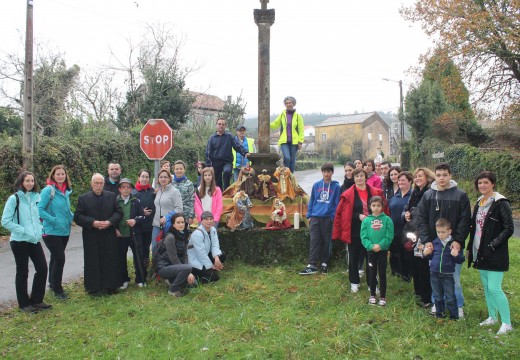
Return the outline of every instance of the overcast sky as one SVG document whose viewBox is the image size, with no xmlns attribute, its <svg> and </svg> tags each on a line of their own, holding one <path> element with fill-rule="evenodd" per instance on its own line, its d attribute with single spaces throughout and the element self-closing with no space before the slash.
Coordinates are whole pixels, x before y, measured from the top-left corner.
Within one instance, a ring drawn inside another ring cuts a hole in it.
<svg viewBox="0 0 520 360">
<path fill-rule="evenodd" d="M 398 11 L 403 4 L 410 5 L 414 1 L 374 0 L 271 0 L 267 7 L 276 9 L 276 20 L 271 29 L 271 113 L 279 113 L 283 108 L 283 99 L 287 94 L 296 97 L 298 112 L 339 113 L 345 114 L 378 110 L 396 111 L 399 104 L 399 88 L 397 83 L 387 82 L 381 79 L 405 80 L 405 92 L 413 80 L 406 72 L 412 66 L 418 66 L 418 57 L 432 45 L 419 27 L 404 21 Z M 260 8 L 260 1 L 254 0 L 34 0 L 34 32 L 36 41 L 43 42 L 64 53 L 68 66 L 96 67 L 110 62 L 110 49 L 121 55 L 128 51 L 127 38 L 138 40 L 146 23 L 169 23 L 186 41 L 181 53 L 183 64 L 201 67 L 188 78 L 187 85 L 191 90 L 207 92 L 225 99 L 227 95 L 238 96 L 241 91 L 247 103 L 246 116 L 255 116 L 257 112 L 257 50 L 258 30 L 253 17 L 253 8 Z M 0 55 L 17 52 L 23 55 L 24 49 L 19 40 L 19 33 L 25 34 L 26 3 L 22 0 L 2 0 L 0 7 Z"/>
</svg>

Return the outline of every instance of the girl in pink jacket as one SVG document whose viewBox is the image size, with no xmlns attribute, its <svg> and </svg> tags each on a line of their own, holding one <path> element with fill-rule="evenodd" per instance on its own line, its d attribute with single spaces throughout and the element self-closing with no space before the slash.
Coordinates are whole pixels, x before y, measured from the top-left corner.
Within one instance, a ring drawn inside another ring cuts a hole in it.
<svg viewBox="0 0 520 360">
<path fill-rule="evenodd" d="M 207 167 L 202 170 L 201 183 L 194 195 L 195 199 L 194 204 L 195 214 L 200 224 L 201 221 L 201 216 L 204 211 L 211 211 L 214 217 L 215 227 L 217 227 L 223 211 L 222 190 L 216 185 L 213 167 Z"/>
</svg>

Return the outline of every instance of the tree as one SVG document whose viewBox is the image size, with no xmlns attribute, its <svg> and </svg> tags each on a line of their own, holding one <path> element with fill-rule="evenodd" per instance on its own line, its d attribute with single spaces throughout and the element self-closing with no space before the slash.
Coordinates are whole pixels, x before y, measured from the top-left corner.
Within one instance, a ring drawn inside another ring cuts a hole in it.
<svg viewBox="0 0 520 360">
<path fill-rule="evenodd" d="M 445 53 L 438 48 L 431 57 L 426 62 L 423 72 L 423 79 L 429 80 L 438 84 L 442 91 L 446 102 L 446 111 L 440 116 L 433 120 L 433 135 L 440 139 L 446 139 L 453 143 L 462 142 L 468 142 L 475 146 L 479 146 L 488 138 L 480 125 L 476 120 L 474 112 L 469 101 L 469 92 L 463 82 L 460 70 L 451 59 L 447 57 Z"/>
<path fill-rule="evenodd" d="M 33 76 L 34 88 L 34 101 L 33 108 L 35 120 L 43 130 L 43 134 L 51 136 L 56 134 L 57 126 L 61 120 L 65 119 L 66 109 L 66 102 L 72 92 L 80 71 L 79 65 L 75 65 L 67 69 L 65 62 L 60 56 L 45 58 L 40 66 L 36 69 Z"/>
<path fill-rule="evenodd" d="M 43 46 L 37 45 L 38 49 L 34 67 L 33 82 L 34 89 L 33 94 L 33 118 L 36 126 L 43 130 L 45 135 L 54 135 L 59 121 L 65 117 L 67 101 L 72 93 L 74 85 L 80 71 L 77 65 L 67 68 L 62 54 L 43 50 Z M 24 61 L 16 54 L 8 54 L 0 59 L 0 97 L 6 107 L 22 113 L 24 108 L 23 99 L 25 77 L 24 72 Z"/>
<path fill-rule="evenodd" d="M 126 129 L 137 123 L 144 123 L 151 118 L 161 118 L 166 120 L 173 129 L 179 129 L 187 120 L 194 98 L 184 89 L 186 77 L 193 69 L 182 67 L 179 62 L 180 50 L 183 44 L 169 30 L 159 26 L 147 26 L 147 33 L 149 37 L 145 37 L 138 50 L 139 56 L 135 60 L 133 56 L 134 50 L 131 45 L 128 66 L 119 61 L 120 67 L 114 69 L 127 72 L 129 88 L 126 94 L 126 102 L 121 106 L 117 106 L 117 115 L 116 126 L 120 129 Z M 139 86 L 135 85 L 140 82 Z"/>
<path fill-rule="evenodd" d="M 428 35 L 435 38 L 438 47 L 457 63 L 462 71 L 463 76 L 477 91 L 479 96 L 476 100 L 496 101 L 503 105 L 518 102 L 520 94 L 520 0 L 458 0 L 448 1 L 426 0 L 417 0 L 413 6 L 401 9 L 401 14 L 408 20 L 420 23 Z"/>
<path fill-rule="evenodd" d="M 405 97 L 405 122 L 410 126 L 413 143 L 419 146 L 423 139 L 431 135 L 433 121 L 446 111 L 446 102 L 441 87 L 434 81 L 424 79 L 417 88 L 412 87 Z"/>
<path fill-rule="evenodd" d="M 222 112 L 219 112 L 219 117 L 223 117 L 226 121 L 228 129 L 234 130 L 238 125 L 244 125 L 244 118 L 245 110 L 247 103 L 243 98 L 241 93 L 234 101 L 231 96 L 228 97 L 224 106 Z"/>
<path fill-rule="evenodd" d="M 4 107 L 0 107 L 0 133 L 4 133 L 10 136 L 19 135 L 22 133 L 22 119 L 18 113 L 12 109 Z"/>
</svg>

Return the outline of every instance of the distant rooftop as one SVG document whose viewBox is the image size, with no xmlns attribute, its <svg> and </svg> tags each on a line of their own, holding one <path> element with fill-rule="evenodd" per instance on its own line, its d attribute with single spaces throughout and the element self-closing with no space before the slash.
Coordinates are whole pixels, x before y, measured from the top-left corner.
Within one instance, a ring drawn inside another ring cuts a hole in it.
<svg viewBox="0 0 520 360">
<path fill-rule="evenodd" d="M 191 108 L 205 110 L 219 111 L 223 110 L 225 104 L 224 100 L 216 96 L 193 91 L 189 91 L 189 94 L 195 98 Z"/>
<path fill-rule="evenodd" d="M 377 112 L 368 112 L 370 113 L 351 114 L 331 117 L 314 126 L 318 127 L 345 124 L 355 124 L 362 123 L 374 115 L 378 116 Z"/>
</svg>

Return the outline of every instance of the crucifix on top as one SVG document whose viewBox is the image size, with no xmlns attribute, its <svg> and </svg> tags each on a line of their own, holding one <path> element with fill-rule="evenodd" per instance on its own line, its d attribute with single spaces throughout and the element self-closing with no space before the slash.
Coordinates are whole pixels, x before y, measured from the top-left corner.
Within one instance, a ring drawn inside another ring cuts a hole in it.
<svg viewBox="0 0 520 360">
<path fill-rule="evenodd" d="M 267 10 L 267 3 L 269 3 L 269 0 L 260 0 L 261 4 L 261 9 L 263 10 Z"/>
</svg>

